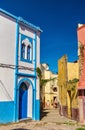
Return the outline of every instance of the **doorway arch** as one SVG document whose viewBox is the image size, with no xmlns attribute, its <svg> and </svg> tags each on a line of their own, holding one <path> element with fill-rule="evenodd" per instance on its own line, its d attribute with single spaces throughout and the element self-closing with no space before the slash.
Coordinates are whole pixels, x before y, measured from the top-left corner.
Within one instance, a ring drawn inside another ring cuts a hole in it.
<svg viewBox="0 0 85 130">
<path fill-rule="evenodd" d="M 23 80 L 21 82 L 20 80 L 19 91 L 19 118 L 18 116 L 19 119 L 30 118 L 28 117 L 32 118 L 33 106 L 33 90 L 32 85 L 29 81 Z"/>
</svg>

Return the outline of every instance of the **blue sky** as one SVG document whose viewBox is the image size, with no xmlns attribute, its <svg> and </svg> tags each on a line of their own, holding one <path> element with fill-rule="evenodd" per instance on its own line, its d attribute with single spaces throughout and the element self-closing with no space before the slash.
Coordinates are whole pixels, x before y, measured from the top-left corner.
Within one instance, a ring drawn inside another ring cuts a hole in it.
<svg viewBox="0 0 85 130">
<path fill-rule="evenodd" d="M 50 68 L 51 71 L 56 72 L 58 71 L 58 59 L 62 57 L 65 54 L 69 55 L 68 56 L 68 61 L 74 61 L 78 59 L 77 52 L 77 29 L 78 23 L 82 23 L 85 24 L 85 0 L 0 0 L 0 8 L 1 8 L 17 16 L 21 16 L 22 17 L 29 22 L 30 22 L 35 25 L 40 26 L 40 27 L 43 31 L 43 33 L 41 33 L 41 49 L 40 47 L 41 53 L 41 63 L 45 63 L 49 64 Z"/>
</svg>

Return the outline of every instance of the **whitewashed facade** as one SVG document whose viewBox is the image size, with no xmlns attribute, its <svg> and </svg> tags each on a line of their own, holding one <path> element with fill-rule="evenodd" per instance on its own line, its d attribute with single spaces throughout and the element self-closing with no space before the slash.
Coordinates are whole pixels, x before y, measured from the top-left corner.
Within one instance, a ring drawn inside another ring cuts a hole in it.
<svg viewBox="0 0 85 130">
<path fill-rule="evenodd" d="M 17 17 L 1 9 L 0 10 L 0 75 L 0 123 L 15 122 L 21 119 L 27 118 L 31 118 L 34 120 L 39 120 L 40 118 L 40 105 L 39 86 L 39 81 L 37 77 L 36 71 L 36 67 L 39 66 L 40 62 L 40 35 L 41 29 L 24 20 L 20 17 Z"/>
</svg>

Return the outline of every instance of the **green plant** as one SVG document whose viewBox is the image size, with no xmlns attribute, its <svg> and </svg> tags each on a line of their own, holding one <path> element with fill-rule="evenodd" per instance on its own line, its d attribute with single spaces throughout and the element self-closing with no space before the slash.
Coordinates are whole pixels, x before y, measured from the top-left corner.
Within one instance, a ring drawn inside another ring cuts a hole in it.
<svg viewBox="0 0 85 130">
<path fill-rule="evenodd" d="M 76 128 L 76 130 L 85 130 L 85 128 L 81 128 L 83 127 L 79 128 Z"/>
<path fill-rule="evenodd" d="M 65 122 L 64 123 L 64 124 L 73 126 L 74 124 L 75 126 L 75 122 L 68 121 L 70 122 L 67 121 Z"/>
<path fill-rule="evenodd" d="M 79 79 L 75 78 L 73 80 L 69 80 L 68 83 L 75 83 L 79 81 Z"/>
<path fill-rule="evenodd" d="M 36 68 L 37 76 L 39 77 L 40 83 L 40 87 L 44 86 L 46 83 L 53 80 L 53 81 L 57 78 L 47 79 L 43 79 L 42 76 L 42 72 L 40 68 L 38 67 Z"/>
</svg>

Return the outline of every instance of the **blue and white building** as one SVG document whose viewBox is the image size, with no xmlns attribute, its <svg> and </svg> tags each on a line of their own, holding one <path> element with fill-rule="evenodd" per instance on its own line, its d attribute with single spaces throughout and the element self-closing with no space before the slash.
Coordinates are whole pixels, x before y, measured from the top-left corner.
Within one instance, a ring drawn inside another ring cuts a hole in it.
<svg viewBox="0 0 85 130">
<path fill-rule="evenodd" d="M 40 93 L 39 84 L 39 80 L 36 73 L 36 69 L 40 64 L 40 37 L 41 29 L 38 27 L 26 21 L 22 18 L 21 17 L 17 17 L 7 12 L 2 9 L 0 9 L 0 123 L 16 122 L 22 119 L 30 118 L 34 120 L 39 120 L 40 118 L 40 96 L 39 91 Z"/>
</svg>

